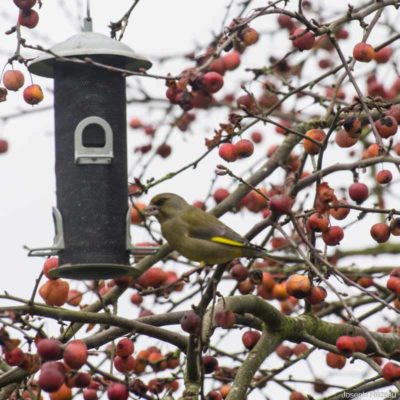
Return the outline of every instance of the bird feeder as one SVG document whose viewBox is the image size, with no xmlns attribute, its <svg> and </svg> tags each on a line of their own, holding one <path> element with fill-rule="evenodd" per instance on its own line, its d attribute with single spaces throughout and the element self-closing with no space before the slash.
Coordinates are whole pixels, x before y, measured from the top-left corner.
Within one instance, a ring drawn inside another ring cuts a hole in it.
<svg viewBox="0 0 400 400">
<path fill-rule="evenodd" d="M 77 279 L 108 279 L 132 273 L 135 269 L 129 265 L 130 253 L 135 250 L 131 245 L 130 228 L 130 210 L 128 206 L 126 114 L 126 86 L 124 74 L 115 70 L 119 68 L 131 71 L 147 70 L 151 65 L 150 61 L 135 53 L 129 46 L 101 34 L 92 32 L 90 19 L 86 19 L 84 31 L 51 48 L 47 54 L 36 59 L 28 66 L 33 74 L 54 79 L 55 145 L 55 162 L 57 206 L 53 208 L 53 217 L 55 224 L 55 237 L 52 247 L 32 249 L 29 255 L 58 255 L 60 267 L 52 271 L 53 276 Z"/>
</svg>

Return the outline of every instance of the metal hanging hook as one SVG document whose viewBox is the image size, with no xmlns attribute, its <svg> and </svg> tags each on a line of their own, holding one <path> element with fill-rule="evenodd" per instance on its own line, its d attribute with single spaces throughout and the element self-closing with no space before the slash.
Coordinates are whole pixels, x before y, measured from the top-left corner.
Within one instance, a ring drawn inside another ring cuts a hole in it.
<svg viewBox="0 0 400 400">
<path fill-rule="evenodd" d="M 90 0 L 87 0 L 86 12 L 86 16 L 84 19 L 84 24 L 83 28 L 84 32 L 92 32 L 93 30 L 93 24 L 91 14 Z"/>
<path fill-rule="evenodd" d="M 90 0 L 87 0 L 87 9 L 86 11 L 87 17 L 85 17 L 89 20 L 91 20 L 90 7 Z"/>
</svg>

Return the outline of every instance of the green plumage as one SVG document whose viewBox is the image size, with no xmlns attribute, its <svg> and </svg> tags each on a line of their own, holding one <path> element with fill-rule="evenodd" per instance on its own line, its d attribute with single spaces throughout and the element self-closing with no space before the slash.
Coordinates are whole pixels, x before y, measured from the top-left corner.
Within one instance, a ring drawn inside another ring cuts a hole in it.
<svg viewBox="0 0 400 400">
<path fill-rule="evenodd" d="M 240 257 L 260 257 L 264 258 L 268 255 L 263 248 L 254 245 L 220 221 L 214 216 L 196 207 L 190 205 L 182 198 L 176 194 L 168 193 L 164 193 L 156 196 L 151 200 L 148 213 L 155 216 L 161 224 L 161 228 L 162 234 L 169 244 L 174 249 L 190 260 L 194 261 L 203 262 L 208 265 L 224 263 Z"/>
</svg>

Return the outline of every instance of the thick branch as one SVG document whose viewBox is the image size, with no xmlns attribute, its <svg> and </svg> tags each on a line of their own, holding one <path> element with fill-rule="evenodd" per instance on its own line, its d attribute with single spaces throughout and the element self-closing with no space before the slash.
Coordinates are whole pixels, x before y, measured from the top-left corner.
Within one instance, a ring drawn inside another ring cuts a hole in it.
<svg viewBox="0 0 400 400">
<path fill-rule="evenodd" d="M 247 391 L 255 374 L 265 359 L 272 353 L 282 340 L 281 336 L 268 330 L 264 330 L 257 344 L 250 352 L 239 369 L 227 398 L 227 400 L 242 400 L 247 398 Z"/>
<path fill-rule="evenodd" d="M 170 343 L 178 347 L 180 350 L 185 351 L 187 344 L 187 340 L 183 335 L 165 330 L 159 327 L 155 327 L 137 320 L 131 320 L 106 313 L 96 313 L 77 311 L 38 305 L 34 305 L 30 306 L 20 306 L 6 308 L 15 312 L 21 312 L 28 313 L 32 315 L 38 315 L 58 320 L 86 323 L 109 325 L 122 328 L 126 331 L 144 334 Z"/>
</svg>

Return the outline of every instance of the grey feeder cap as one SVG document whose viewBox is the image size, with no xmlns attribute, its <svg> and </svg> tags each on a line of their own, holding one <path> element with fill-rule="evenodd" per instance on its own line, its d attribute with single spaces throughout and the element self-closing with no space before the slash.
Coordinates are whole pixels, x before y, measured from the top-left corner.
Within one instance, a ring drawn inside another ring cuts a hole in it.
<svg viewBox="0 0 400 400">
<path fill-rule="evenodd" d="M 134 52 L 130 47 L 125 44 L 101 34 L 93 32 L 82 32 L 71 37 L 63 42 L 55 45 L 49 50 L 54 54 L 46 54 L 39 57 L 30 63 L 29 68 L 30 72 L 36 75 L 50 78 L 54 77 L 54 67 L 55 63 L 64 63 L 56 57 L 77 57 L 82 58 L 94 56 L 112 56 L 111 61 L 107 61 L 107 65 L 121 67 L 121 59 L 123 62 L 124 68 L 133 72 L 138 71 L 141 69 L 147 70 L 151 67 L 152 63 L 142 56 Z"/>
</svg>

